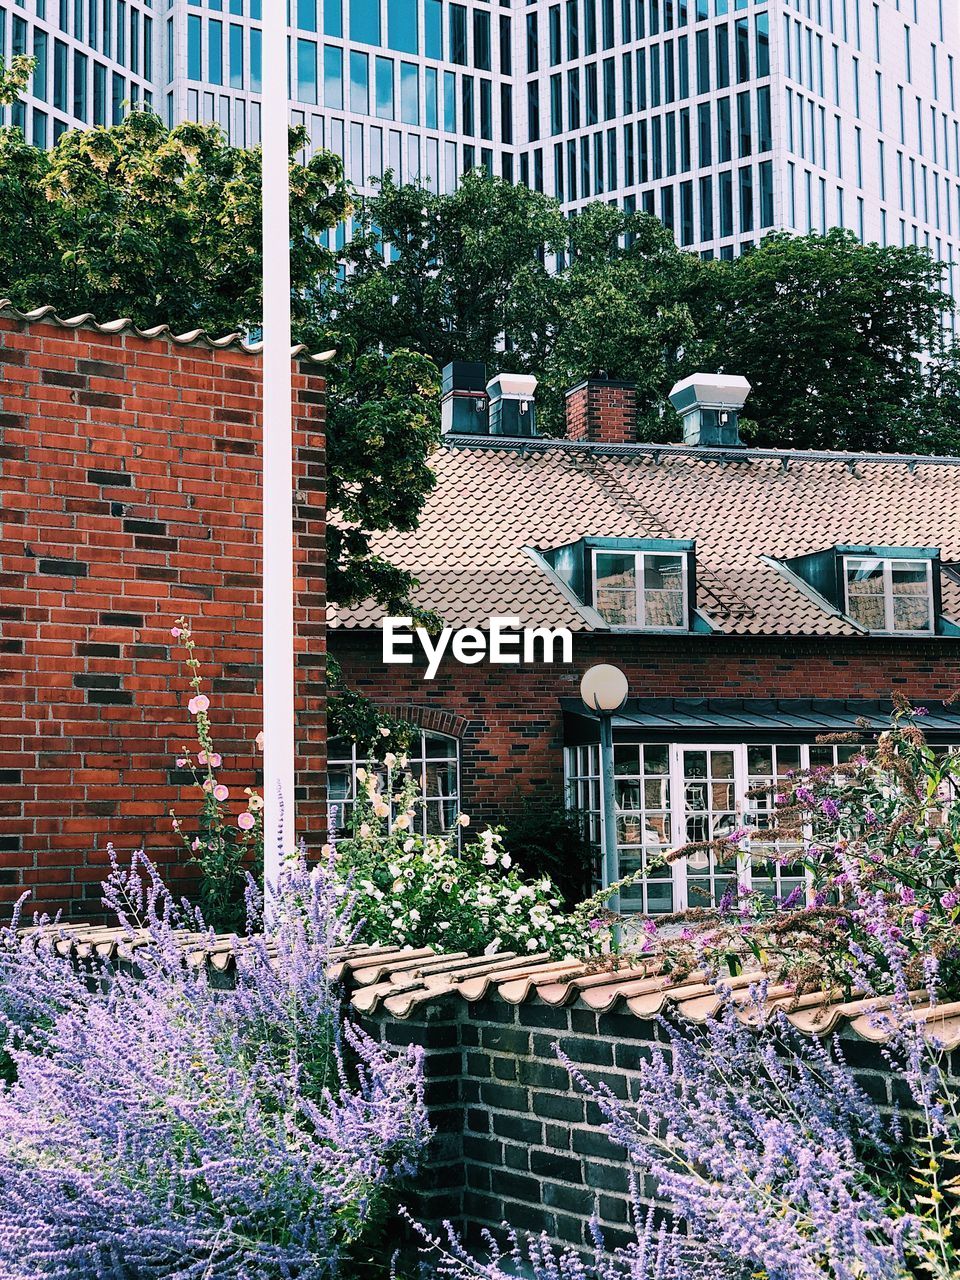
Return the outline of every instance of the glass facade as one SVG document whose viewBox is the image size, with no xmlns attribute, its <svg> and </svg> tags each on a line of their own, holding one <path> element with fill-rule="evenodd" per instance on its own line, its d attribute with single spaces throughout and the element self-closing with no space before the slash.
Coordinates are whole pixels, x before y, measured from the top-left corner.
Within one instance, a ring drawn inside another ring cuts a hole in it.
<svg viewBox="0 0 960 1280">
<path fill-rule="evenodd" d="M 387 169 L 449 191 L 472 164 L 559 196 L 571 215 L 593 198 L 655 213 L 671 228 L 680 244 L 704 255 L 735 256 L 773 227 L 806 232 L 844 224 L 868 239 L 924 245 L 951 270 L 960 248 L 960 123 L 955 69 L 960 55 L 960 8 L 948 8 L 942 32 L 925 30 L 922 8 L 879 6 L 880 41 L 865 41 L 851 17 L 850 0 L 432 0 L 289 0 L 292 118 L 307 127 L 311 146 L 338 150 L 353 181 L 369 190 Z M 0 115 L 48 145 L 68 127 L 115 120 L 134 103 L 161 104 L 169 122 L 191 117 L 219 124 L 240 145 L 259 141 L 263 0 L 0 0 L 0 57 L 30 51 L 39 61 L 26 95 Z"/>
</svg>

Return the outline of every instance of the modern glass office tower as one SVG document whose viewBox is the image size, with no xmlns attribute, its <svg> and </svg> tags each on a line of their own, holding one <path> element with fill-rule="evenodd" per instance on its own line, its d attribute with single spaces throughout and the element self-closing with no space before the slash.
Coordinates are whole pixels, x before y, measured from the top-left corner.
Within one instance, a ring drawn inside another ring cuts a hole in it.
<svg viewBox="0 0 960 1280">
<path fill-rule="evenodd" d="M 364 191 L 387 169 L 446 191 L 473 165 L 557 196 L 571 215 L 594 198 L 651 211 L 672 229 L 679 244 L 699 253 L 733 257 L 772 227 L 804 230 L 846 226 L 868 241 L 923 244 L 950 265 L 960 257 L 960 67 L 960 7 L 955 0 L 412 0 L 289 0 L 291 113 L 312 141 L 342 154 L 348 176 Z M 47 145 L 67 127 L 117 121 L 128 103 L 149 102 L 169 123 L 189 118 L 218 121 L 238 145 L 258 141 L 263 0 L 0 0 L 0 56 L 31 52 L 39 61 L 29 91 L 8 113 L 36 145 Z"/>
</svg>

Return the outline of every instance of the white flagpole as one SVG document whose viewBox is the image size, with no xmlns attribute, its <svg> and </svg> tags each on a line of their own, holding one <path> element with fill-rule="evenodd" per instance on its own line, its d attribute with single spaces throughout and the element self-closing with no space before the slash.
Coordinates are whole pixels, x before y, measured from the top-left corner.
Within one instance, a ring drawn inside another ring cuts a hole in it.
<svg viewBox="0 0 960 1280">
<path fill-rule="evenodd" d="M 264 823 L 264 872 L 266 885 L 276 884 L 283 852 L 295 848 L 294 715 L 292 384 L 290 296 L 287 27 L 286 0 L 265 0 L 263 8 L 262 156 L 263 160 L 263 619 Z"/>
</svg>

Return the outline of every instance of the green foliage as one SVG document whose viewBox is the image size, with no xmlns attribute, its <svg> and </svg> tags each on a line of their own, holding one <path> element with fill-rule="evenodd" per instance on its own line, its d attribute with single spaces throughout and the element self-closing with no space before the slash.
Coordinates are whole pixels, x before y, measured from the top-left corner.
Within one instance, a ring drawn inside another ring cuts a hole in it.
<svg viewBox="0 0 960 1280">
<path fill-rule="evenodd" d="M 328 689 L 327 712 L 328 739 L 343 737 L 354 743 L 366 746 L 368 755 L 380 763 L 386 754 L 402 755 L 409 749 L 415 730 L 413 725 L 385 711 L 363 695 L 346 687 L 339 662 L 328 653 L 327 662 L 327 677 Z"/>
<path fill-rule="evenodd" d="M 960 448 L 960 359 L 940 323 L 953 304 L 942 290 L 943 268 L 924 248 L 862 245 L 850 231 L 834 230 L 825 235 L 769 234 L 756 249 L 735 259 L 705 262 L 679 249 L 657 219 L 594 202 L 568 222 L 556 201 L 476 171 L 451 195 L 439 195 L 385 179 L 380 192 L 359 211 L 364 233 L 346 253 L 352 266 L 336 306 L 339 331 L 362 344 L 378 338 L 387 350 L 401 347 L 429 354 L 440 366 L 452 359 L 484 360 L 492 366 L 535 373 L 540 379 L 541 424 L 548 433 L 563 434 L 563 392 L 596 372 L 638 383 L 638 439 L 678 439 L 679 425 L 666 396 L 676 380 L 697 370 L 743 373 L 754 385 L 744 435 L 752 444 L 790 447 L 947 452 Z M 390 262 L 383 262 L 382 243 L 391 244 Z"/>
<path fill-rule="evenodd" d="M 767 236 L 758 249 L 731 262 L 712 262 L 701 266 L 702 286 L 694 296 L 697 328 L 706 345 L 701 355 L 711 369 L 746 375 L 753 386 L 747 410 L 754 425 L 750 441 L 789 447 L 889 451 L 941 449 L 935 433 L 917 424 L 905 432 L 912 408 L 929 400 L 929 377 L 922 361 L 923 354 L 942 345 L 941 313 L 951 308 L 953 300 L 941 292 L 942 265 L 918 247 L 862 245 L 850 231 L 832 230 L 824 236 L 780 233 Z"/>
<path fill-rule="evenodd" d="M 382 766 L 357 770 L 357 798 L 351 818 L 351 835 L 336 840 L 335 866 L 357 896 L 355 911 L 362 941 L 391 945 L 432 946 L 441 951 L 544 953 L 561 954 L 584 951 L 583 931 L 562 914 L 558 891 L 547 875 L 526 881 L 514 865 L 498 831 L 484 830 L 477 839 L 458 846 L 458 836 L 470 820 L 462 814 L 451 833 L 425 837 L 417 831 L 421 799 L 417 782 L 405 772 L 405 759 L 388 752 Z"/>
<path fill-rule="evenodd" d="M 570 907 L 578 903 L 592 890 L 596 850 L 585 837 L 582 814 L 566 807 L 562 795 L 542 795 L 518 797 L 516 815 L 509 820 L 503 832 L 503 844 L 515 863 L 529 875 L 549 875 L 556 885 L 564 902 Z"/>
<path fill-rule="evenodd" d="M 13 57 L 9 65 L 5 63 L 4 59 L 0 57 L 0 107 L 12 105 L 25 90 L 30 76 L 36 65 L 36 59 L 24 54 L 18 54 Z"/>
<path fill-rule="evenodd" d="M 49 303 L 66 316 L 88 311 L 103 320 L 125 315 L 144 327 L 166 323 L 177 332 L 202 328 L 214 334 L 258 331 L 262 318 L 260 193 L 261 151 L 229 146 L 218 126 L 184 122 L 170 130 L 149 110 L 135 110 L 118 126 L 66 132 L 50 152 L 27 146 L 18 130 L 0 129 L 0 293 L 24 309 Z M 385 528 L 413 528 L 433 477 L 425 463 L 439 433 L 438 372 L 427 356 L 390 347 L 385 357 L 375 326 L 359 341 L 337 326 L 340 262 L 329 247 L 330 233 L 351 213 L 352 201 L 338 157 L 320 150 L 305 165 L 294 159 L 308 140 L 303 129 L 290 130 L 292 312 L 295 336 L 316 351 L 340 343 L 339 359 L 330 369 L 327 427 L 328 503 L 340 522 L 327 543 L 329 598 L 345 605 L 372 595 L 393 611 L 408 595 L 414 580 L 373 551 L 370 538 Z"/>
</svg>

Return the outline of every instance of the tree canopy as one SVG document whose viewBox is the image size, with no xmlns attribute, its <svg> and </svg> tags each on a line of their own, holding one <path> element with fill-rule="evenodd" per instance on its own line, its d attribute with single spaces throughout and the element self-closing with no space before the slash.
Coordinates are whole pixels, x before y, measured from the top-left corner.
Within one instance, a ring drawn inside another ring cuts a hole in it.
<svg viewBox="0 0 960 1280">
<path fill-rule="evenodd" d="M 441 365 L 452 358 L 484 360 L 494 366 L 533 372 L 541 379 L 542 422 L 561 434 L 563 392 L 581 378 L 599 372 L 638 383 L 641 439 L 675 440 L 680 427 L 666 397 L 675 380 L 697 370 L 743 374 L 753 384 L 744 435 L 753 443 L 778 446 L 877 450 L 956 451 L 960 444 L 960 362 L 943 322 L 954 301 L 942 291 L 943 267 L 924 248 L 862 244 L 848 231 L 803 235 L 777 232 L 737 259 L 705 261 L 679 248 L 657 219 L 595 202 L 569 221 L 553 199 L 477 172 L 466 175 L 455 195 L 438 195 L 386 179 L 377 195 L 356 212 L 363 232 L 346 252 L 351 264 L 339 302 L 338 324 L 362 338 L 378 330 L 386 347 L 395 343 L 428 353 Z"/>
</svg>

